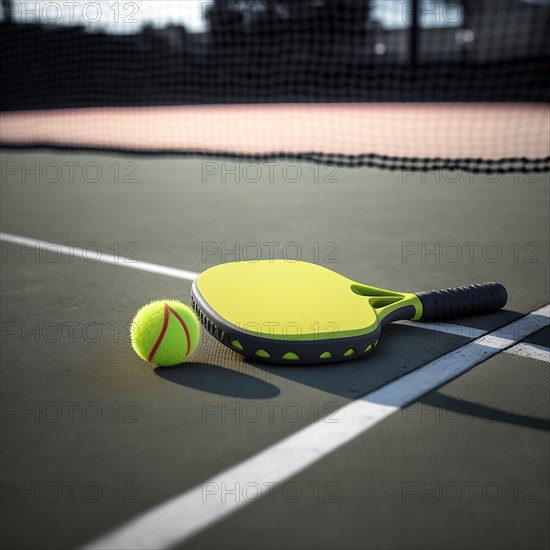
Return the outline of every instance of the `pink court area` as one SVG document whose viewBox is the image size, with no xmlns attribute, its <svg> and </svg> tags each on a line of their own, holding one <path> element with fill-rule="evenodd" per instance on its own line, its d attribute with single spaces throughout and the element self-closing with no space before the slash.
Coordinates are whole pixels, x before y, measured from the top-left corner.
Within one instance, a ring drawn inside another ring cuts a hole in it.
<svg viewBox="0 0 550 550">
<path fill-rule="evenodd" d="M 236 105 L 111 108 L 87 108 L 1 113 L 0 118 L 0 144 L 19 145 L 45 145 L 155 152 L 170 151 L 253 155 L 317 153 L 351 155 L 386 155 L 392 157 L 474 159 L 492 160 L 521 157 L 536 159 L 548 157 L 550 150 L 550 113 L 548 105 L 534 104 L 423 104 L 315 104 Z"/>
</svg>

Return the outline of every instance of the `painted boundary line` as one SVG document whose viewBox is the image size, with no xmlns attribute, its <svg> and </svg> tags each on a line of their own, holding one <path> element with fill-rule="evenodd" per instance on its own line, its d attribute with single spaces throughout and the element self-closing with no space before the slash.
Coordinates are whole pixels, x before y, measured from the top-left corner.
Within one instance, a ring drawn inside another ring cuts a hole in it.
<svg viewBox="0 0 550 550">
<path fill-rule="evenodd" d="M 199 274 L 195 272 L 174 268 L 137 260 L 129 262 L 124 262 L 112 255 L 102 253 L 100 257 L 93 263 L 103 263 L 125 267 L 137 270 L 160 274 L 186 280 L 193 281 Z M 28 238 L 7 233 L 0 233 L 0 240 L 20 245 L 32 246 L 38 248 L 42 247 L 45 250 L 54 250 L 61 254 L 84 259 L 89 261 L 89 255 L 84 249 L 76 247 L 72 247 L 35 239 Z"/>
<path fill-rule="evenodd" d="M 506 350 L 506 354 L 507 353 L 548 362 L 550 363 L 550 348 L 544 346 L 526 342 L 522 342 Z"/>
<path fill-rule="evenodd" d="M 133 549 L 170 548 L 194 536 L 250 502 L 246 500 L 221 502 L 220 498 L 209 499 L 204 487 L 212 484 L 233 486 L 250 484 L 263 487 L 284 482 L 365 432 L 392 414 L 426 393 L 446 383 L 500 352 L 515 345 L 519 341 L 550 324 L 550 304 L 496 331 L 485 335 L 370 393 L 340 409 L 336 414 L 332 414 L 330 423 L 320 421 L 308 426 L 244 461 L 222 472 L 198 486 L 156 507 L 103 537 L 86 545 L 84 549 Z"/>
<path fill-rule="evenodd" d="M 419 322 L 402 320 L 400 321 L 396 321 L 392 324 L 407 326 L 414 328 L 420 328 L 437 332 L 442 332 L 452 336 L 459 336 L 470 339 L 479 338 L 488 332 L 485 330 L 463 325 L 458 325 L 450 323 L 438 322 L 435 323 L 431 322 Z"/>
</svg>

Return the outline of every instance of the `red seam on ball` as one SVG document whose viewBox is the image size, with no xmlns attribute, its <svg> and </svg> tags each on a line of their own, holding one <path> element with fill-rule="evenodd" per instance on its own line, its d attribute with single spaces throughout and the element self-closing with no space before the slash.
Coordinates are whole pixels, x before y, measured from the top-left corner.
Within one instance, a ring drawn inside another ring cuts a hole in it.
<svg viewBox="0 0 550 550">
<path fill-rule="evenodd" d="M 182 326 L 184 330 L 186 335 L 187 345 L 187 350 L 184 359 L 186 358 L 190 350 L 191 344 L 190 339 L 190 335 L 187 327 L 184 321 L 183 320 L 176 311 L 170 308 L 169 309 L 174 315 L 178 320 Z"/>
<path fill-rule="evenodd" d="M 168 304 L 164 303 L 164 317 L 163 326 L 160 334 L 148 357 L 148 361 L 151 362 L 157 350 L 160 345 L 165 334 L 167 329 L 169 317 L 169 309 Z"/>
</svg>

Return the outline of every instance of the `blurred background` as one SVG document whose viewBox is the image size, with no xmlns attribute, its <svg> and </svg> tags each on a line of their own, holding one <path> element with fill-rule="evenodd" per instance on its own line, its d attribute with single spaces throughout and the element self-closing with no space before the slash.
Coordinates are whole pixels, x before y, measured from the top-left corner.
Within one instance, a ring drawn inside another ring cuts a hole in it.
<svg viewBox="0 0 550 550">
<path fill-rule="evenodd" d="M 0 44 L 1 107 L 5 110 L 69 106 L 213 103 L 374 101 L 547 101 L 549 0 L 367 0 L 276 0 L 154 1 L 116 2 L 109 0 L 75 5 L 43 1 L 2 0 Z"/>
</svg>

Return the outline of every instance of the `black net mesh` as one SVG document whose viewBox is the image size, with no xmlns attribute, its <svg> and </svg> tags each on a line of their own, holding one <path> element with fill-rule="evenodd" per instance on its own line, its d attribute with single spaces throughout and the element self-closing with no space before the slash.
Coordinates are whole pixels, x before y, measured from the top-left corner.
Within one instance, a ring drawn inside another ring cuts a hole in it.
<svg viewBox="0 0 550 550">
<path fill-rule="evenodd" d="M 356 166 L 368 165 L 392 168 L 445 166 L 477 170 L 547 170 L 549 166 L 549 59 L 550 4 L 549 0 L 219 0 L 201 3 L 192 1 L 82 2 L 67 11 L 67 3 L 4 0 L 0 33 L 0 101 L 4 129 L 1 140 L 5 146 L 46 146 L 156 153 L 201 154 L 254 158 L 287 157 Z M 195 21 L 182 14 L 194 8 Z"/>
</svg>

